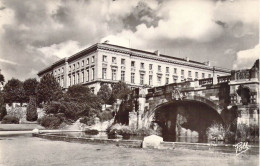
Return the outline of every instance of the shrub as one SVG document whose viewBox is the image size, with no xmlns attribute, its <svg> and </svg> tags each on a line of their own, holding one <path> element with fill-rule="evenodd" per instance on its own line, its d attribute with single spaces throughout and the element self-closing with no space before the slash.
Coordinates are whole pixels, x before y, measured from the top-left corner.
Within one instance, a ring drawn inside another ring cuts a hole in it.
<svg viewBox="0 0 260 166">
<path fill-rule="evenodd" d="M 80 119 L 80 123 L 83 123 L 89 126 L 96 124 L 95 123 L 95 119 L 96 118 L 92 117 L 85 116 Z"/>
<path fill-rule="evenodd" d="M 100 113 L 99 112 L 98 118 L 99 118 L 101 122 L 107 121 L 113 119 L 113 113 L 110 111 L 105 111 Z"/>
<path fill-rule="evenodd" d="M 39 124 L 46 128 L 51 129 L 57 129 L 63 121 L 62 118 L 59 117 L 55 115 L 46 115 L 44 116 L 40 119 L 38 121 Z"/>
<path fill-rule="evenodd" d="M 96 135 L 100 132 L 98 130 L 92 129 L 89 129 L 85 130 L 85 133 L 91 135 Z"/>
<path fill-rule="evenodd" d="M 5 115 L 6 117 L 7 113 L 6 108 L 4 106 L 0 106 L 0 122 L 4 117 Z"/>
<path fill-rule="evenodd" d="M 108 134 L 111 135 L 117 134 L 122 135 L 129 135 L 133 134 L 133 133 L 129 126 L 127 126 L 119 124 L 117 124 L 110 126 L 107 130 Z"/>
<path fill-rule="evenodd" d="M 26 120 L 29 121 L 36 121 L 38 118 L 37 112 L 36 97 L 34 96 L 30 96 L 30 100 L 28 106 L 27 105 Z"/>
<path fill-rule="evenodd" d="M 3 116 L 5 117 L 3 118 L 1 123 L 4 124 L 19 124 L 19 119 L 17 117 L 9 115 L 5 115 L 7 116 Z"/>
</svg>

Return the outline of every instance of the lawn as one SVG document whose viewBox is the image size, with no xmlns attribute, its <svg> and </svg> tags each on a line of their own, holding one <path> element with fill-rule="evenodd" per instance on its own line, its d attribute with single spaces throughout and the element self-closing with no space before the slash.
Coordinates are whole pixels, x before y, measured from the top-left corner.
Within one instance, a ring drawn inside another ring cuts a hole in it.
<svg viewBox="0 0 260 166">
<path fill-rule="evenodd" d="M 176 150 L 163 150 L 141 149 L 118 147 L 111 145 L 97 144 L 99 145 L 87 144 L 73 143 L 58 141 L 54 141 L 28 136 L 20 136 L 16 137 L 0 137 L 0 165 L 8 166 L 23 165 L 74 165 L 81 166 L 79 165 L 112 166 L 125 166 L 129 165 L 138 166 L 155 166 L 164 165 L 162 166 L 173 165 L 198 166 L 219 165 L 223 166 L 230 165 L 258 166 L 258 156 L 256 155 L 251 156 L 240 154 L 242 155 L 236 156 L 233 154 L 224 154 L 205 151 L 184 150 L 180 149 Z"/>
</svg>

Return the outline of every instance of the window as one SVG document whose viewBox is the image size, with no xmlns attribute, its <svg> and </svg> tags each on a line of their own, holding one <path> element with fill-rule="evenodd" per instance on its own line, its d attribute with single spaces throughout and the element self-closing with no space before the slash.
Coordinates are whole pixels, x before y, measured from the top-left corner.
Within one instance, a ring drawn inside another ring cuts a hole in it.
<svg viewBox="0 0 260 166">
<path fill-rule="evenodd" d="M 105 55 L 103 55 L 103 60 L 101 61 L 106 62 L 107 62 L 107 56 Z"/>
<path fill-rule="evenodd" d="M 208 74 L 208 78 L 211 78 L 211 74 Z"/>
<path fill-rule="evenodd" d="M 61 72 L 64 73 L 64 67 L 62 67 Z"/>
<path fill-rule="evenodd" d="M 71 71 L 71 66 L 69 66 L 69 71 Z"/>
<path fill-rule="evenodd" d="M 112 69 L 112 80 L 116 80 L 116 70 L 114 69 Z"/>
<path fill-rule="evenodd" d="M 80 66 L 80 62 L 77 62 L 77 68 L 81 67 Z"/>
<path fill-rule="evenodd" d="M 176 83 L 177 83 L 177 78 L 173 78 L 173 82 Z"/>
<path fill-rule="evenodd" d="M 71 86 L 72 80 L 71 81 L 71 76 L 69 74 L 68 78 L 68 82 L 69 86 Z"/>
<path fill-rule="evenodd" d="M 143 85 L 144 83 L 144 74 L 140 74 L 140 85 Z"/>
<path fill-rule="evenodd" d="M 169 84 L 169 78 L 166 78 L 166 84 Z"/>
<path fill-rule="evenodd" d="M 80 73 L 77 73 L 77 83 L 80 83 Z"/>
<path fill-rule="evenodd" d="M 191 77 L 192 77 L 191 71 L 188 71 L 188 76 Z"/>
<path fill-rule="evenodd" d="M 92 68 L 92 80 L 96 79 L 95 78 L 94 75 L 95 77 L 95 70 L 96 69 Z"/>
<path fill-rule="evenodd" d="M 73 70 L 75 70 L 75 64 L 73 64 Z"/>
<path fill-rule="evenodd" d="M 195 72 L 195 77 L 198 78 L 198 72 Z"/>
<path fill-rule="evenodd" d="M 84 60 L 82 60 L 82 67 L 84 67 Z"/>
<path fill-rule="evenodd" d="M 94 56 L 92 56 L 92 61 L 90 62 L 94 63 Z"/>
<path fill-rule="evenodd" d="M 135 61 L 131 61 L 131 67 L 135 67 Z"/>
<path fill-rule="evenodd" d="M 82 77 L 80 78 L 82 78 L 81 82 L 84 83 L 85 79 L 84 71 L 82 71 Z"/>
<path fill-rule="evenodd" d="M 75 84 L 76 78 L 75 80 L 75 75 L 73 75 L 72 80 L 74 86 Z"/>
<path fill-rule="evenodd" d="M 116 57 L 112 57 L 112 63 L 115 64 L 116 64 Z"/>
<path fill-rule="evenodd" d="M 177 74 L 177 68 L 174 68 L 174 74 Z"/>
<path fill-rule="evenodd" d="M 89 79 L 90 74 L 88 69 L 87 71 L 86 75 L 87 73 L 86 80 L 88 83 Z"/>
<path fill-rule="evenodd" d="M 153 76 L 151 75 L 149 75 L 149 85 L 152 85 L 153 83 Z"/>
<path fill-rule="evenodd" d="M 121 81 L 123 81 L 124 83 L 125 79 L 125 71 L 121 71 Z"/>
<path fill-rule="evenodd" d="M 181 71 L 181 75 L 184 76 L 184 70 L 182 69 Z"/>
<path fill-rule="evenodd" d="M 157 76 L 157 81 L 158 85 L 161 85 L 161 76 Z"/>
<path fill-rule="evenodd" d="M 158 72 L 161 72 L 161 66 L 159 64 L 158 68 Z"/>
<path fill-rule="evenodd" d="M 202 73 L 202 78 L 205 78 L 205 73 Z"/>
<path fill-rule="evenodd" d="M 169 73 L 169 67 L 166 67 L 166 73 Z"/>
<path fill-rule="evenodd" d="M 87 58 L 87 65 L 89 65 L 89 58 Z"/>
<path fill-rule="evenodd" d="M 140 68 L 143 69 L 144 69 L 144 63 L 140 63 Z"/>
<path fill-rule="evenodd" d="M 152 64 L 149 64 L 149 70 L 152 70 L 153 66 Z"/>
<path fill-rule="evenodd" d="M 135 73 L 131 73 L 131 83 L 135 83 Z"/>
<path fill-rule="evenodd" d="M 59 68 L 58 70 L 58 74 L 60 74 L 61 73 Z"/>
<path fill-rule="evenodd" d="M 106 68 L 102 68 L 102 79 L 106 79 L 107 78 L 106 74 L 107 76 L 107 69 Z"/>
<path fill-rule="evenodd" d="M 125 65 L 125 59 L 121 59 L 121 65 Z"/>
</svg>

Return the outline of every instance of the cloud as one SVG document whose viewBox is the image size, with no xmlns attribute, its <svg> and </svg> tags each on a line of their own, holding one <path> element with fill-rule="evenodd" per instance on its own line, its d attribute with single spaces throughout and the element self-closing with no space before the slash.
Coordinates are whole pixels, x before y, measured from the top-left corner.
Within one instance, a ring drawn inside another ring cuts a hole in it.
<svg viewBox="0 0 260 166">
<path fill-rule="evenodd" d="M 1 62 L 13 65 L 17 65 L 17 63 L 15 62 L 3 59 L 0 59 L 0 63 Z"/>
<path fill-rule="evenodd" d="M 77 41 L 72 41 L 70 40 L 68 41 L 57 44 L 50 45 L 52 46 L 38 48 L 38 50 L 42 52 L 44 55 L 49 56 L 55 55 L 56 56 L 60 58 L 62 58 L 70 56 L 74 54 L 87 47 L 88 46 L 82 47 L 81 47 Z"/>
<path fill-rule="evenodd" d="M 231 1 L 221 1 L 199 0 L 194 1 L 172 0 L 163 1 L 159 0 L 101 0 L 95 1 L 79 0 L 75 1 L 63 0 L 48 0 L 44 1 L 40 0 L 0 0 L 0 58 L 20 65 L 12 65 L 11 63 L 1 62 L 1 68 L 7 79 L 13 77 L 24 79 L 30 77 L 36 77 L 35 73 L 59 59 L 72 54 L 88 46 L 101 41 L 108 40 L 113 44 L 153 51 L 154 50 L 167 50 L 163 52 L 173 56 L 188 56 L 192 59 L 204 61 L 208 60 L 219 61 L 216 65 L 227 67 L 231 66 L 235 57 L 236 50 L 245 50 L 257 44 L 258 38 L 258 10 L 257 0 L 244 1 L 240 0 Z"/>
<path fill-rule="evenodd" d="M 260 45 L 259 44 L 254 47 L 254 48 L 246 50 L 239 51 L 237 54 L 237 57 L 233 65 L 233 69 L 247 69 L 251 68 L 256 60 L 259 59 L 260 47 Z"/>
</svg>

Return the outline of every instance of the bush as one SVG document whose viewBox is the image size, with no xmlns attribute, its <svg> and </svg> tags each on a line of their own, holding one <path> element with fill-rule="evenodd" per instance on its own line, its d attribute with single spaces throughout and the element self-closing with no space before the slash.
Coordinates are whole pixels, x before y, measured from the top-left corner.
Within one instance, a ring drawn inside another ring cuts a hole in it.
<svg viewBox="0 0 260 166">
<path fill-rule="evenodd" d="M 98 118 L 99 118 L 101 122 L 107 121 L 113 119 L 113 113 L 110 111 L 105 111 L 100 113 L 99 112 Z"/>
<path fill-rule="evenodd" d="M 5 115 L 6 117 L 7 113 L 6 108 L 4 106 L 0 106 L 0 122 L 4 117 Z"/>
<path fill-rule="evenodd" d="M 28 106 L 27 105 L 26 120 L 29 121 L 36 121 L 38 118 L 37 112 L 36 97 L 34 96 L 30 96 L 30 100 Z"/>
<path fill-rule="evenodd" d="M 55 115 L 46 115 L 44 116 L 40 119 L 38 121 L 39 124 L 46 128 L 51 129 L 57 129 L 63 121 L 62 118 L 59 117 Z"/>
<path fill-rule="evenodd" d="M 3 118 L 1 123 L 4 124 L 19 124 L 19 119 L 18 118 L 14 116 L 6 115 L 7 116 L 3 116 L 5 117 Z"/>
<path fill-rule="evenodd" d="M 85 116 L 80 119 L 80 123 L 83 123 L 89 126 L 96 124 L 95 123 L 95 119 L 96 118 L 92 117 Z"/>
<path fill-rule="evenodd" d="M 92 129 L 89 129 L 85 130 L 85 133 L 91 135 L 96 135 L 100 132 L 98 130 Z"/>
<path fill-rule="evenodd" d="M 129 135 L 133 134 L 133 133 L 129 126 L 127 126 L 119 124 L 116 124 L 111 126 L 107 129 L 108 135 L 113 135 L 117 134 L 122 135 Z"/>
</svg>

